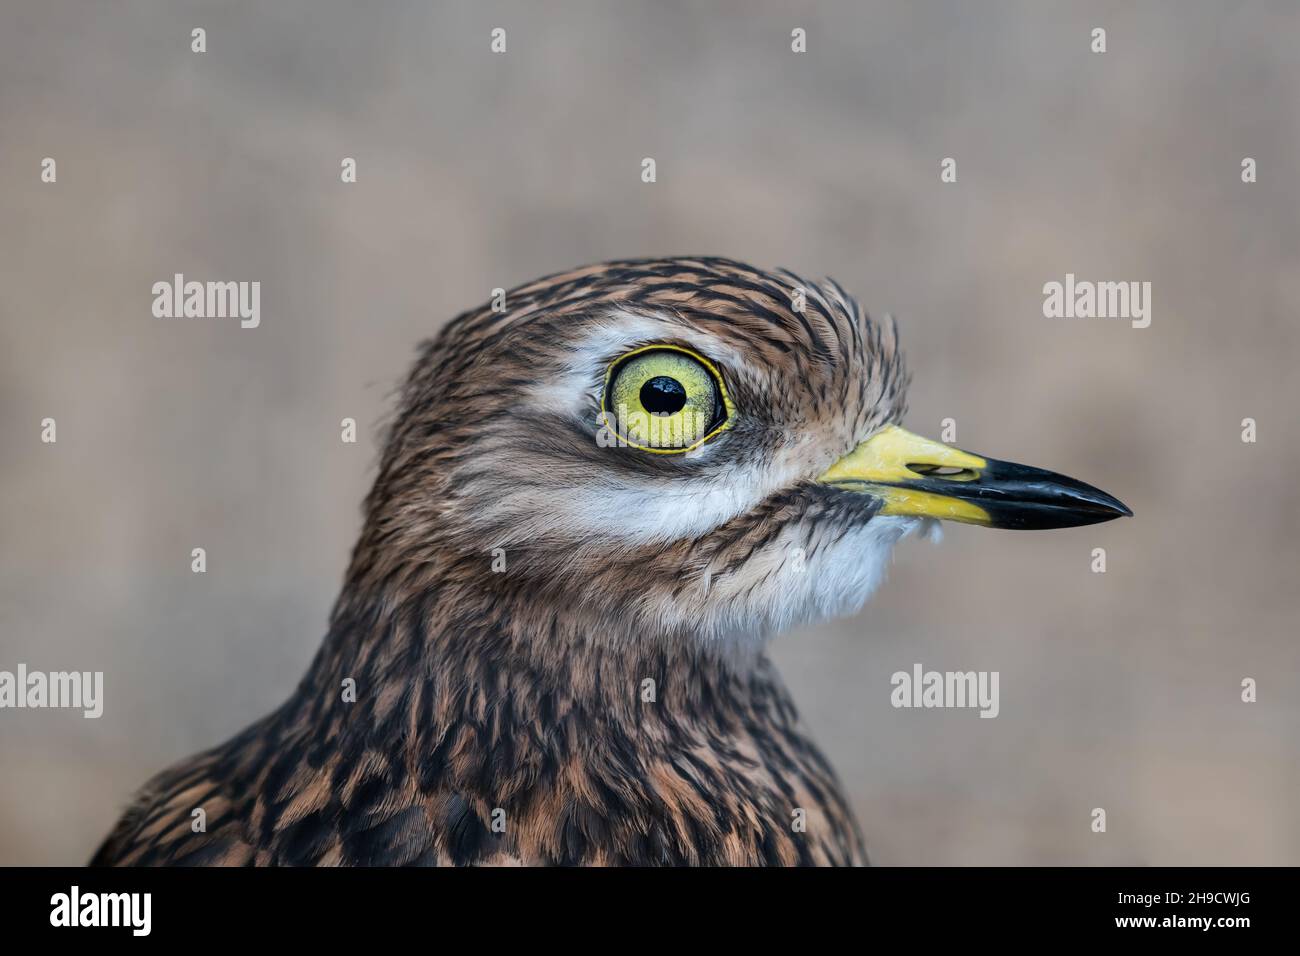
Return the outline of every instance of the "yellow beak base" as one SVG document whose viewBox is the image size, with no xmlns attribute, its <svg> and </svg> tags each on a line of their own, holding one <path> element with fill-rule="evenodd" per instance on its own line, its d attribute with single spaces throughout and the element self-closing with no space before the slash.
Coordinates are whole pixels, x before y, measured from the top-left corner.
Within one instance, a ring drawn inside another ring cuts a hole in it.
<svg viewBox="0 0 1300 956">
<path fill-rule="evenodd" d="M 845 491 L 871 495 L 880 502 L 878 514 L 926 517 L 1000 528 L 1037 529 L 1085 525 L 1133 514 L 1126 506 L 1105 492 L 1071 478 L 1040 469 L 983 457 L 913 434 L 893 424 L 876 433 L 830 467 L 817 481 Z"/>
</svg>

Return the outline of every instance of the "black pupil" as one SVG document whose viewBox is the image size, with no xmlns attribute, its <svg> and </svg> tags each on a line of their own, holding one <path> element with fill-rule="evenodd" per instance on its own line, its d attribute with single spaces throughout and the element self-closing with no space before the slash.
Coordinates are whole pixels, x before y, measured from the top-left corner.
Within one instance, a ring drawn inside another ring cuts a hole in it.
<svg viewBox="0 0 1300 956">
<path fill-rule="evenodd" d="M 639 396 L 643 407 L 652 414 L 672 414 L 680 410 L 685 406 L 687 399 L 686 390 L 680 382 L 668 376 L 657 376 L 644 383 Z"/>
</svg>

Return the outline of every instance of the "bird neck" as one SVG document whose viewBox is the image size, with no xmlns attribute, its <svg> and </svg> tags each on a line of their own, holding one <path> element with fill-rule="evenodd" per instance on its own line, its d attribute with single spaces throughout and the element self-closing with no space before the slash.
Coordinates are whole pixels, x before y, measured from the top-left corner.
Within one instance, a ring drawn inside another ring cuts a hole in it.
<svg viewBox="0 0 1300 956">
<path fill-rule="evenodd" d="M 321 778 L 346 781 L 343 800 L 431 823 L 434 849 L 450 862 L 471 863 L 494 858 L 536 863 L 735 865 L 860 862 L 866 859 L 860 836 L 833 773 L 799 726 L 796 710 L 769 661 L 758 651 L 743 659 L 665 640 L 615 641 L 571 610 L 555 604 L 432 587 L 404 600 L 346 591 L 335 610 L 330 634 L 294 698 L 254 735 L 267 755 L 306 754 L 306 769 L 289 781 L 275 776 L 280 760 L 267 767 L 278 800 L 297 787 L 311 794 Z M 790 823 L 807 817 L 807 836 Z M 505 819 L 505 831 L 487 830 Z"/>
<path fill-rule="evenodd" d="M 591 618 L 578 609 L 504 586 L 490 591 L 432 581 L 418 592 L 401 598 L 383 593 L 356 594 L 345 588 L 332 617 L 330 631 L 298 693 L 308 701 L 333 698 L 350 725 L 419 747 L 464 721 L 493 720 L 546 733 L 550 722 L 581 715 L 586 728 L 635 732 L 647 722 L 704 725 L 719 731 L 763 712 L 774 698 L 790 706 L 776 673 L 757 647 L 709 646 L 699 636 L 685 633 L 646 635 L 623 634 L 615 623 Z"/>
</svg>

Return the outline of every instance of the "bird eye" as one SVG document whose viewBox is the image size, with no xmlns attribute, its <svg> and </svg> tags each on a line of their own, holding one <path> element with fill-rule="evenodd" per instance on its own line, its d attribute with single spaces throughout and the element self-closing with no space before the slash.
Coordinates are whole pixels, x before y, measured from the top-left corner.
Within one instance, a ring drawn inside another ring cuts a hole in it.
<svg viewBox="0 0 1300 956">
<path fill-rule="evenodd" d="M 606 425 L 624 444 L 661 454 L 685 452 L 695 448 L 728 426 L 732 408 L 717 367 L 701 356 L 677 346 L 656 345 L 635 350 L 616 360 L 608 369 L 602 400 L 602 414 Z"/>
</svg>

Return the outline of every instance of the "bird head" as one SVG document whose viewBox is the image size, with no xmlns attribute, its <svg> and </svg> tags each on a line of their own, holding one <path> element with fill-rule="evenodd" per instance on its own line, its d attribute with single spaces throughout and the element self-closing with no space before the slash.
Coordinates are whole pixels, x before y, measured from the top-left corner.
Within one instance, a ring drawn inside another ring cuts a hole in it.
<svg viewBox="0 0 1300 956">
<path fill-rule="evenodd" d="M 857 610 L 878 584 L 893 545 L 908 533 L 946 519 L 997 528 L 1039 529 L 1089 524 L 1131 513 L 1118 500 L 1082 482 L 928 441 L 900 428 L 908 381 L 893 322 L 875 322 L 833 281 L 814 283 L 719 258 L 613 261 L 519 286 L 496 303 L 461 315 L 421 350 L 388 441 L 353 570 L 407 590 L 429 585 L 519 598 L 518 607 L 559 607 L 611 641 L 673 638 L 719 643 L 763 638 L 790 626 Z"/>
</svg>

